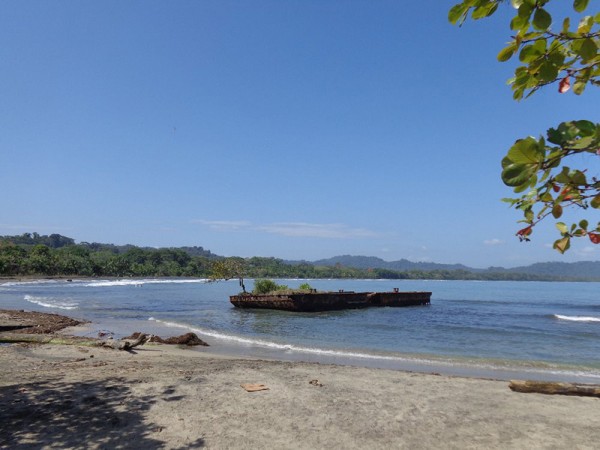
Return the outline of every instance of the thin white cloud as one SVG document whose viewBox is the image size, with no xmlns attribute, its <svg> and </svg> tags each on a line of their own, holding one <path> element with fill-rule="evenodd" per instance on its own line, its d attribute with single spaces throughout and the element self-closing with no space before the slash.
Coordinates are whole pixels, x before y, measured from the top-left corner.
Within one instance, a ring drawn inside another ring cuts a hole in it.
<svg viewBox="0 0 600 450">
<path fill-rule="evenodd" d="M 290 237 L 310 237 L 334 239 L 344 239 L 373 237 L 377 235 L 375 232 L 361 228 L 352 228 L 342 224 L 325 224 L 301 223 L 277 223 L 256 227 L 257 230 Z"/>
<path fill-rule="evenodd" d="M 487 245 L 493 246 L 496 245 L 500 245 L 504 243 L 505 242 L 501 240 L 496 238 L 492 238 L 494 239 L 484 240 L 484 244 Z"/>
<path fill-rule="evenodd" d="M 596 247 L 590 246 L 586 246 L 576 252 L 577 254 L 582 256 L 584 257 L 588 257 L 596 254 L 598 250 Z"/>
<path fill-rule="evenodd" d="M 192 222 L 207 226 L 213 230 L 222 231 L 236 231 L 241 229 L 245 229 L 251 227 L 251 223 L 247 221 L 223 221 L 199 220 L 195 220 Z"/>
<path fill-rule="evenodd" d="M 364 238 L 374 237 L 378 234 L 368 229 L 360 228 L 353 228 L 343 224 L 320 224 L 300 222 L 290 222 L 274 223 L 262 225 L 254 225 L 248 221 L 197 220 L 192 222 L 203 225 L 217 231 L 227 232 L 245 230 L 250 230 L 290 237 L 312 237 L 330 239 L 341 239 Z"/>
</svg>

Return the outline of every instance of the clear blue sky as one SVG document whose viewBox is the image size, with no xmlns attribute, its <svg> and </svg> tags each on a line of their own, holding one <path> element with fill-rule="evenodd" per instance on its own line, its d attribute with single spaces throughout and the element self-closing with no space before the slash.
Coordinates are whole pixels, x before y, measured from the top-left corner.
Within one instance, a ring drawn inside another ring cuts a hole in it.
<svg viewBox="0 0 600 450">
<path fill-rule="evenodd" d="M 424 0 L 419 2 L 331 0 L 181 1 L 3 1 L 0 5 L 0 234 L 59 233 L 81 241 L 158 246 L 199 245 L 221 255 L 262 256 L 310 260 L 344 254 L 483 266 L 498 265 L 509 267 L 540 261 L 599 260 L 600 249 L 582 240 L 563 258 L 549 247 L 557 235 L 551 222 L 540 226 L 531 243 L 521 245 L 514 236 L 520 216 L 499 200 L 512 194 L 500 181 L 500 160 L 516 138 L 539 134 L 565 120 L 587 118 L 598 121 L 598 88 L 582 96 L 558 95 L 554 87 L 518 104 L 506 83 L 514 66 L 496 62 L 496 54 L 509 38 L 509 6 L 490 20 L 453 27 L 447 21 L 447 11 L 455 1 Z"/>
</svg>

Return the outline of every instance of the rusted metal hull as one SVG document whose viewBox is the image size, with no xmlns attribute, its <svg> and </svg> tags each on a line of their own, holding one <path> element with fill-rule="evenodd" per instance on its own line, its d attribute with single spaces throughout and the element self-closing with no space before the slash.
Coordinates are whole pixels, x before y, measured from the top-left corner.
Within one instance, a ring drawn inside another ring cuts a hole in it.
<svg viewBox="0 0 600 450">
<path fill-rule="evenodd" d="M 308 293 L 275 295 L 270 294 L 258 295 L 250 294 L 231 296 L 230 301 L 236 308 L 249 308 L 272 309 L 302 312 L 309 312 L 363 308 L 379 306 L 399 307 L 425 305 L 430 303 L 431 292 L 397 292 L 365 292 L 361 293 L 349 292 Z"/>
</svg>

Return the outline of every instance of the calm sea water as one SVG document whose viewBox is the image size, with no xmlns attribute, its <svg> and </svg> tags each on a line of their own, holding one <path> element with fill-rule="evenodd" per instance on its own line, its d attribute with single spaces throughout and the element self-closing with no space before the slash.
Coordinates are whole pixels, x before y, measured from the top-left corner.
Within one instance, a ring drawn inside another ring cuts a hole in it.
<svg viewBox="0 0 600 450">
<path fill-rule="evenodd" d="M 233 308 L 227 298 L 240 290 L 237 282 L 207 283 L 203 280 L 177 279 L 128 279 L 123 280 L 95 280 L 8 282 L 0 284 L 0 307 L 59 313 L 91 320 L 92 324 L 84 333 L 95 335 L 100 331 L 111 331 L 118 337 L 140 330 L 164 335 L 195 331 L 218 351 L 283 359 L 345 363 L 370 366 L 503 378 L 520 377 L 600 382 L 600 283 L 349 280 L 277 280 L 294 288 L 306 281 L 319 290 L 389 291 L 396 287 L 404 291 L 433 291 L 431 306 L 404 308 L 376 308 L 317 313 L 296 313 L 262 310 L 242 310 Z M 251 279 L 246 286 L 252 288 Z"/>
</svg>

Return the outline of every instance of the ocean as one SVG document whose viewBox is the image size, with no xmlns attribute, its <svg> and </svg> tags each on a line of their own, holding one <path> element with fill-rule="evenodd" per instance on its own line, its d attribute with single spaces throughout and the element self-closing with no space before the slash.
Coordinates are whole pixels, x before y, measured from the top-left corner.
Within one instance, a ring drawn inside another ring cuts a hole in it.
<svg viewBox="0 0 600 450">
<path fill-rule="evenodd" d="M 548 282 L 389 280 L 276 280 L 293 288 L 307 282 L 318 290 L 387 291 L 398 288 L 402 291 L 432 291 L 431 305 L 405 308 L 375 308 L 315 313 L 296 313 L 280 311 L 235 309 L 228 301 L 228 296 L 239 293 L 238 281 L 211 282 L 201 279 L 127 279 L 117 280 L 76 279 L 17 282 L 0 282 L 0 308 L 19 309 L 57 313 L 92 321 L 80 334 L 96 337 L 100 332 L 122 337 L 138 330 L 166 336 L 192 331 L 209 343 L 214 351 L 240 356 L 309 361 L 504 379 L 519 378 L 600 383 L 600 283 Z M 252 290 L 253 280 L 247 280 L 246 287 Z"/>
</svg>

